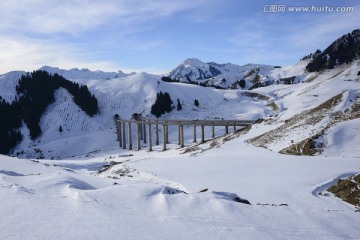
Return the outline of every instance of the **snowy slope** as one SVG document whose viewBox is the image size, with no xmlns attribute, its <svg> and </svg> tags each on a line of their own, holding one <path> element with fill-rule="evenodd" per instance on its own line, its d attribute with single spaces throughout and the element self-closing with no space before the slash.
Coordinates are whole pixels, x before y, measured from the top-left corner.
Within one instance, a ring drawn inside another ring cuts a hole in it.
<svg viewBox="0 0 360 240">
<path fill-rule="evenodd" d="M 318 194 L 339 177 L 346 176 L 359 171 L 359 163 L 357 158 L 344 159 L 319 157 L 298 157 L 282 155 L 257 148 L 244 143 L 243 138 L 239 138 L 222 146 L 208 151 L 196 157 L 181 155 L 175 150 L 147 153 L 146 151 L 134 152 L 130 155 L 125 154 L 119 149 L 110 153 L 102 152 L 89 159 L 75 160 L 40 160 L 36 162 L 0 156 L 0 195 L 2 219 L 0 222 L 2 239 L 115 239 L 119 238 L 130 239 L 328 239 L 357 239 L 360 235 L 358 214 L 353 207 L 331 196 L 319 196 Z M 119 163 L 99 175 L 95 172 L 110 162 Z M 243 204 L 233 200 L 237 198 L 247 199 L 252 205 Z M 205 188 L 209 189 L 203 193 L 197 192 Z"/>
<path fill-rule="evenodd" d="M 330 129 L 343 121 L 347 121 L 353 119 L 347 115 L 347 111 L 350 111 L 360 96 L 360 78 L 357 74 L 360 65 L 360 61 L 357 60 L 348 65 L 343 65 L 336 68 L 319 73 L 306 75 L 304 83 L 293 85 L 276 85 L 258 89 L 258 92 L 272 96 L 271 101 L 278 106 L 280 110 L 278 114 L 271 122 L 272 132 L 266 133 L 269 128 L 269 123 L 266 122 L 256 127 L 265 134 L 251 142 L 258 146 L 262 146 L 275 151 L 279 151 L 298 143 L 308 138 L 316 137 L 323 134 L 323 131 Z M 325 108 L 316 110 L 318 108 L 327 101 L 336 98 L 340 99 Z M 332 156 L 347 156 L 339 152 L 334 151 Z M 356 115 L 353 117 L 359 118 L 358 111 Z M 348 154 L 349 157 L 354 155 Z M 356 142 L 358 140 L 352 139 Z"/>
<path fill-rule="evenodd" d="M 329 130 L 324 134 L 325 144 L 323 155 L 326 156 L 341 156 L 359 158 L 360 156 L 360 150 L 358 146 L 360 145 L 360 139 L 359 135 L 360 129 L 360 119 L 355 119 L 353 120 L 347 121 L 339 124 Z"/>
</svg>

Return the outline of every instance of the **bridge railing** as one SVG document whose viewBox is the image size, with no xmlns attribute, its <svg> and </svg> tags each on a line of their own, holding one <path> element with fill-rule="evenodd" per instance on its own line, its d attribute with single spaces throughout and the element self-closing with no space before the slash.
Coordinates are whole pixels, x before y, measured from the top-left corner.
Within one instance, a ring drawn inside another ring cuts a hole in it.
<svg viewBox="0 0 360 240">
<path fill-rule="evenodd" d="M 155 138 L 155 145 L 159 145 L 160 141 L 159 134 L 159 125 L 162 129 L 162 150 L 165 151 L 169 142 L 169 131 L 168 129 L 170 125 L 177 126 L 178 130 L 178 143 L 181 147 L 185 147 L 184 136 L 184 126 L 193 126 L 193 142 L 197 142 L 197 127 L 200 127 L 201 131 L 201 143 L 205 143 L 205 127 L 212 127 L 212 138 L 215 138 L 215 126 L 221 126 L 225 128 L 225 134 L 229 134 L 229 127 L 233 127 L 234 131 L 236 131 L 236 127 L 247 126 L 254 124 L 256 122 L 252 120 L 170 120 L 160 119 L 142 118 L 126 120 L 127 119 L 121 119 L 118 115 L 114 118 L 117 131 L 117 139 L 121 148 L 126 149 L 127 145 L 129 150 L 134 150 L 132 145 L 133 141 L 132 127 L 135 126 L 136 130 L 135 138 L 136 142 L 136 150 L 141 150 L 141 139 L 146 145 L 146 142 L 148 151 L 152 151 L 153 143 L 153 126 L 155 126 L 154 130 Z"/>
</svg>

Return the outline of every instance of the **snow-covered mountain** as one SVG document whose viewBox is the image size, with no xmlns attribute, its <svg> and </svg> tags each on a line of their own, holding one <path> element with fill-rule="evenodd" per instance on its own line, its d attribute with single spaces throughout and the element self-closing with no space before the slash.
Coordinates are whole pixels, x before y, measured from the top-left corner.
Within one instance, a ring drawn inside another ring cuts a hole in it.
<svg viewBox="0 0 360 240">
<path fill-rule="evenodd" d="M 65 158 L 117 146 L 113 118 L 114 114 L 118 114 L 123 118 L 127 119 L 136 112 L 152 117 L 150 110 L 158 92 L 168 92 L 175 103 L 178 98 L 183 106 L 181 111 L 174 110 L 162 116 L 162 118 L 180 119 L 215 119 L 219 118 L 228 119 L 270 119 L 271 124 L 267 121 L 253 127 L 261 129 L 260 134 L 279 126 L 295 115 L 316 107 L 335 96 L 343 93 L 343 100 L 336 111 L 344 111 L 349 108 L 359 93 L 355 89 L 359 88 L 359 78 L 357 69 L 360 64 L 358 60 L 349 65 L 345 65 L 322 73 L 307 73 L 305 70 L 308 60 L 304 60 L 292 66 L 272 69 L 269 73 L 270 78 L 288 78 L 294 75 L 304 83 L 291 85 L 277 84 L 266 87 L 254 89 L 250 91 L 237 89 L 229 90 L 202 87 L 197 85 L 161 81 L 161 77 L 144 73 L 139 73 L 108 80 L 100 79 L 83 79 L 74 81 L 87 85 L 89 89 L 98 99 L 100 113 L 90 118 L 74 103 L 73 98 L 65 89 L 58 89 L 55 95 L 55 103 L 51 104 L 42 116 L 40 125 L 43 133 L 37 140 L 31 140 L 27 129 L 24 125 L 21 131 L 24 137 L 22 143 L 18 145 L 13 154 L 22 157 L 28 157 Z M 284 132 L 284 137 L 279 138 L 271 144 L 254 144 L 278 151 L 291 146 L 292 144 L 317 135 L 321 129 L 321 124 L 306 130 L 302 129 L 300 135 L 297 130 Z M 0 95 L 8 101 L 15 98 L 15 92 L 16 78 L 22 74 L 11 72 L 0 77 L 2 86 L 8 86 L 0 89 Z M 195 98 L 201 105 L 197 108 L 194 103 Z M 255 133 L 249 132 L 249 138 L 256 137 Z M 175 135 L 172 137 L 176 140 L 176 129 L 172 129 Z M 191 132 L 189 128 L 187 132 L 190 140 Z M 60 125 L 65 131 L 59 132 Z M 330 110 L 329 115 L 334 113 Z M 352 96 L 346 99 L 347 95 Z"/>
<path fill-rule="evenodd" d="M 53 74 L 57 73 L 77 83 L 86 85 L 98 100 L 100 113 L 90 118 L 74 103 L 73 98 L 67 90 L 61 88 L 55 92 L 55 102 L 49 106 L 41 118 L 40 124 L 43 134 L 37 139 L 31 141 L 27 128 L 23 125 L 21 132 L 24 137 L 22 142 L 14 149 L 13 155 L 26 158 L 30 157 L 63 158 L 85 154 L 107 148 L 117 147 L 113 118 L 116 113 L 126 120 L 134 113 L 142 113 L 146 116 L 152 117 L 150 110 L 158 92 L 168 92 L 175 106 L 178 98 L 182 106 L 181 112 L 175 110 L 160 117 L 170 119 L 247 119 L 251 120 L 266 119 L 263 123 L 254 126 L 252 131 L 247 134 L 250 143 L 277 151 L 292 153 L 291 148 L 296 148 L 304 142 L 311 146 L 318 142 L 322 149 L 315 154 L 325 153 L 328 146 L 335 147 L 326 136 L 334 136 L 332 129 L 344 121 L 352 120 L 356 121 L 359 92 L 359 70 L 360 62 L 355 57 L 353 61 L 319 72 L 309 72 L 306 67 L 313 62 L 313 58 L 306 58 L 295 64 L 284 68 L 255 64 L 241 66 L 230 64 L 205 63 L 193 58 L 183 62 L 168 75 L 168 79 L 180 81 L 164 81 L 164 77 L 143 73 L 124 74 L 120 70 L 118 73 L 75 69 L 67 70 L 51 67 L 40 68 Z M 11 72 L 0 76 L 0 96 L 7 102 L 12 102 L 16 97 L 16 82 L 24 72 Z M 337 96 L 339 100 L 334 102 L 332 106 L 321 109 L 325 113 L 299 115 L 316 108 Z M 204 87 L 188 82 L 198 82 L 230 89 L 219 89 L 211 87 Z M 341 156 L 355 155 L 346 150 L 335 153 Z M 319 120 L 311 124 L 303 124 L 311 122 L 304 117 L 311 116 Z M 331 116 L 339 116 L 340 113 L 342 121 L 336 120 Z M 199 101 L 199 106 L 194 106 L 195 99 Z M 268 86 L 255 89 L 254 85 L 263 86 Z M 175 139 L 176 129 L 171 130 Z M 353 117 L 346 115 L 349 110 Z M 63 132 L 58 131 L 61 125 Z M 187 134 L 191 135 L 190 129 L 188 129 Z M 291 123 L 285 127 L 283 123 Z"/>
<path fill-rule="evenodd" d="M 44 66 L 39 69 L 47 72 L 51 74 L 55 74 L 56 73 L 62 76 L 67 79 L 74 80 L 94 79 L 101 80 L 106 80 L 132 75 L 136 73 L 133 73 L 127 74 L 121 71 L 115 72 L 106 72 L 98 70 L 99 71 L 91 71 L 88 69 L 79 69 L 75 68 L 69 70 L 61 69 L 57 67 Z"/>
<path fill-rule="evenodd" d="M 229 63 L 223 64 L 212 62 L 205 63 L 195 58 L 187 59 L 169 73 L 163 76 L 170 81 L 176 81 L 196 84 L 204 86 L 211 86 L 228 89 L 248 89 L 256 84 L 272 80 L 267 77 L 274 66 L 255 64 L 249 64 L 242 66 Z"/>
</svg>

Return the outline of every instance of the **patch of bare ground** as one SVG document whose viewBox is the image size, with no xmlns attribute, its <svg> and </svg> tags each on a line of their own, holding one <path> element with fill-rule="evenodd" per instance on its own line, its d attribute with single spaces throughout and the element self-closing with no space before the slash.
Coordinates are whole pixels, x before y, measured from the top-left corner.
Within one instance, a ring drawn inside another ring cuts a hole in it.
<svg viewBox="0 0 360 240">
<path fill-rule="evenodd" d="M 252 98 L 255 100 L 269 101 L 267 100 L 271 99 L 267 96 L 254 92 L 243 92 L 242 95 Z"/>
<path fill-rule="evenodd" d="M 257 73 L 253 80 L 253 83 L 254 85 L 261 82 L 260 81 L 261 79 L 259 73 L 258 75 Z"/>
<path fill-rule="evenodd" d="M 310 76 L 303 81 L 305 83 L 313 82 L 311 81 L 315 80 L 319 75 L 319 73 L 314 73 L 316 74 L 312 73 L 314 74 L 308 75 Z"/>
<path fill-rule="evenodd" d="M 279 111 L 279 108 L 275 102 L 272 102 L 266 105 L 272 109 L 272 111 L 277 112 Z"/>
<path fill-rule="evenodd" d="M 340 198 L 344 201 L 353 205 L 357 208 L 357 211 L 360 211 L 360 174 L 358 174 L 349 177 L 345 179 L 339 179 L 337 183 L 326 190 L 329 192 L 333 193 L 336 197 Z"/>
<path fill-rule="evenodd" d="M 249 77 L 255 73 L 255 71 L 256 70 L 252 69 L 246 73 L 242 79 L 244 79 L 248 77 Z"/>
<path fill-rule="evenodd" d="M 185 148 L 180 154 L 183 154 L 190 153 L 192 157 L 203 152 L 211 149 L 220 147 L 220 146 L 229 141 L 239 137 L 239 136 L 247 133 L 251 128 L 251 126 L 247 126 L 247 127 L 239 129 L 227 135 L 214 138 L 210 140 L 205 141 L 205 143 L 197 143 L 191 146 Z"/>
</svg>

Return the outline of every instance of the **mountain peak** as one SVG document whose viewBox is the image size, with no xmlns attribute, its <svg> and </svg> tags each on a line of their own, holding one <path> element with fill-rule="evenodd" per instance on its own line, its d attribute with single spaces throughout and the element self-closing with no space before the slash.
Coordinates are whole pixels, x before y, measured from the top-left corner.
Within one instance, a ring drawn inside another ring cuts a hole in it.
<svg viewBox="0 0 360 240">
<path fill-rule="evenodd" d="M 205 63 L 200 60 L 196 58 L 189 58 L 184 61 L 183 62 L 181 65 L 183 65 L 185 67 L 198 67 L 204 65 Z"/>
</svg>

